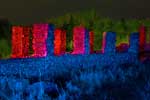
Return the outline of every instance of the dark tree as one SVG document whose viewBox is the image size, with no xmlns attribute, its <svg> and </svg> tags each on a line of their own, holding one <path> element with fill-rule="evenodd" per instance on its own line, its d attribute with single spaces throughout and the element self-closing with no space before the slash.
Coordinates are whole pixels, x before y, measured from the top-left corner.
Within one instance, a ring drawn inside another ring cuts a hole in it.
<svg viewBox="0 0 150 100">
<path fill-rule="evenodd" d="M 64 27 L 67 31 L 66 35 L 67 37 L 67 42 L 66 40 L 67 44 L 66 42 L 67 46 L 67 48 L 66 46 L 67 51 L 71 51 L 72 50 L 72 46 L 70 46 L 71 42 L 73 39 L 73 30 L 72 32 L 74 25 L 75 27 L 74 20 L 74 19 L 72 15 L 70 15 L 70 19 L 68 24 L 66 23 L 64 23 Z"/>
<path fill-rule="evenodd" d="M 0 39 L 3 39 L 1 38 L 6 39 L 7 39 L 10 44 L 11 36 L 11 25 L 8 19 L 4 18 L 0 18 Z"/>
<path fill-rule="evenodd" d="M 0 50 L 1 58 L 5 58 L 6 56 L 6 58 L 10 56 L 11 50 L 11 25 L 8 19 L 4 18 L 0 18 Z"/>
</svg>

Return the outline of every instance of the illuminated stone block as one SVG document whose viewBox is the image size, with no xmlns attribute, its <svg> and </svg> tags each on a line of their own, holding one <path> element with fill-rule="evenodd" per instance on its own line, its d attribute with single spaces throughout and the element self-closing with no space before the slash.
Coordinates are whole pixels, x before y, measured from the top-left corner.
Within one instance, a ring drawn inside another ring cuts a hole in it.
<svg viewBox="0 0 150 100">
<path fill-rule="evenodd" d="M 23 27 L 19 26 L 12 26 L 12 52 L 11 56 L 12 58 L 16 58 L 19 57 L 19 58 L 23 56 L 23 46 L 22 42 L 23 32 Z"/>
<path fill-rule="evenodd" d="M 33 33 L 33 37 L 32 44 L 33 42 L 32 46 L 34 53 L 33 52 L 33 57 L 45 57 L 47 54 L 46 45 L 46 41 L 48 33 L 48 24 L 34 24 L 33 27 L 33 31 L 32 29 Z"/>
<path fill-rule="evenodd" d="M 26 26 L 26 28 L 24 25 L 23 30 L 23 36 L 22 40 L 23 50 L 23 57 L 28 57 L 29 55 L 29 37 L 31 29 L 31 28 Z"/>
<path fill-rule="evenodd" d="M 143 51 L 146 43 L 146 29 L 144 25 L 142 25 L 139 29 L 139 41 L 140 51 Z"/>
<path fill-rule="evenodd" d="M 61 46 L 61 52 L 63 55 L 66 51 L 66 32 L 67 31 L 63 30 L 62 30 L 61 34 L 62 32 L 61 37 L 61 43 L 62 41 Z"/>
<path fill-rule="evenodd" d="M 78 27 L 74 27 L 73 32 L 73 50 L 72 54 L 89 54 L 90 52 L 90 44 L 89 37 L 89 33 L 85 28 L 81 26 L 76 26 Z"/>
<path fill-rule="evenodd" d="M 84 47 L 85 49 L 84 54 L 90 54 L 90 36 L 89 31 L 85 29 L 84 37 L 85 35 L 84 40 Z"/>
<path fill-rule="evenodd" d="M 55 28 L 53 24 L 50 24 L 48 27 L 48 36 L 46 41 L 47 55 L 48 56 L 53 56 L 54 54 L 54 28 Z"/>
<path fill-rule="evenodd" d="M 66 49 L 66 32 L 63 30 L 59 29 L 55 29 L 54 34 L 54 54 L 56 55 L 60 55 L 65 53 Z"/>
<path fill-rule="evenodd" d="M 104 32 L 103 35 L 102 48 L 102 53 L 115 53 L 116 51 L 116 46 L 115 48 L 116 40 L 116 33 L 114 32 Z"/>
<path fill-rule="evenodd" d="M 131 33 L 129 43 L 129 47 L 128 52 L 133 53 L 139 53 L 139 33 L 137 32 L 133 32 L 135 33 Z"/>
<path fill-rule="evenodd" d="M 94 32 L 90 31 L 89 34 L 90 46 L 90 53 L 93 53 L 94 51 Z"/>
<path fill-rule="evenodd" d="M 76 27 L 74 27 L 73 32 L 73 54 L 84 54 L 85 49 L 84 46 L 85 30 L 85 28 L 80 26 Z"/>
</svg>

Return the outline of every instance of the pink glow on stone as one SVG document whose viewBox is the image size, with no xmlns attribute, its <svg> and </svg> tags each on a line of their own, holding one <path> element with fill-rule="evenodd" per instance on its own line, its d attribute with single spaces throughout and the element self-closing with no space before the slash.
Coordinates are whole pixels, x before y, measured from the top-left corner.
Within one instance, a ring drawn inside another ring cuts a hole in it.
<svg viewBox="0 0 150 100">
<path fill-rule="evenodd" d="M 31 28 L 29 27 L 25 27 L 24 25 L 23 30 L 23 38 L 22 36 L 23 40 L 22 38 L 23 51 L 23 57 L 28 57 L 29 55 L 29 36 Z"/>
<path fill-rule="evenodd" d="M 32 56 L 35 57 L 45 57 L 47 54 L 46 44 L 46 40 L 48 35 L 48 24 L 34 24 L 33 27 L 33 40 L 32 41 L 33 45 L 32 46 L 34 53 Z"/>
<path fill-rule="evenodd" d="M 103 32 L 103 36 L 102 43 L 102 50 L 101 48 L 102 53 L 104 53 L 106 45 L 106 36 L 107 32 Z"/>
<path fill-rule="evenodd" d="M 73 30 L 73 50 L 72 54 L 84 54 L 85 52 L 85 46 L 84 48 L 85 42 L 84 44 L 85 38 L 85 28 L 81 26 L 76 26 L 78 27 L 74 27 Z"/>
</svg>

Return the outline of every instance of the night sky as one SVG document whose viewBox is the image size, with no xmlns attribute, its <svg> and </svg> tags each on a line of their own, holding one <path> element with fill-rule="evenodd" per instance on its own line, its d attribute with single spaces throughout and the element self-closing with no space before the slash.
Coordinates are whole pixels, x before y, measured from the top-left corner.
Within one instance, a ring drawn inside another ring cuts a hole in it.
<svg viewBox="0 0 150 100">
<path fill-rule="evenodd" d="M 34 23 L 43 22 L 52 17 L 59 16 L 69 12 L 75 12 L 82 11 L 94 8 L 98 13 L 104 16 L 107 16 L 115 18 L 121 18 L 140 17 L 145 18 L 150 17 L 150 0 L 1 0 L 0 3 L 0 17 L 8 18 L 9 20 L 14 22 L 18 24 L 30 24 Z"/>
</svg>

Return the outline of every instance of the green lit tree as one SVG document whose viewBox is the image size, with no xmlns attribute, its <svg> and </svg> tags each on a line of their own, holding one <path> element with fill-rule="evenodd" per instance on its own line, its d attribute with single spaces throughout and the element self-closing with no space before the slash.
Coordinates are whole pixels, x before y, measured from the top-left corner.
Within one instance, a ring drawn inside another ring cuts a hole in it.
<svg viewBox="0 0 150 100">
<path fill-rule="evenodd" d="M 0 51 L 2 58 L 8 58 L 10 56 L 11 50 L 11 25 L 9 21 L 7 20 L 9 19 L 2 19 L 4 18 L 0 19 L 0 35 L 1 33 L 0 40 Z"/>
<path fill-rule="evenodd" d="M 72 30 L 75 24 L 74 23 L 74 19 L 72 15 L 70 15 L 70 19 L 68 24 L 65 22 L 64 21 L 63 27 L 66 31 L 66 38 L 67 36 L 66 45 L 66 51 L 71 51 L 72 49 L 72 43 L 71 45 L 73 38 L 73 34 Z"/>
</svg>

